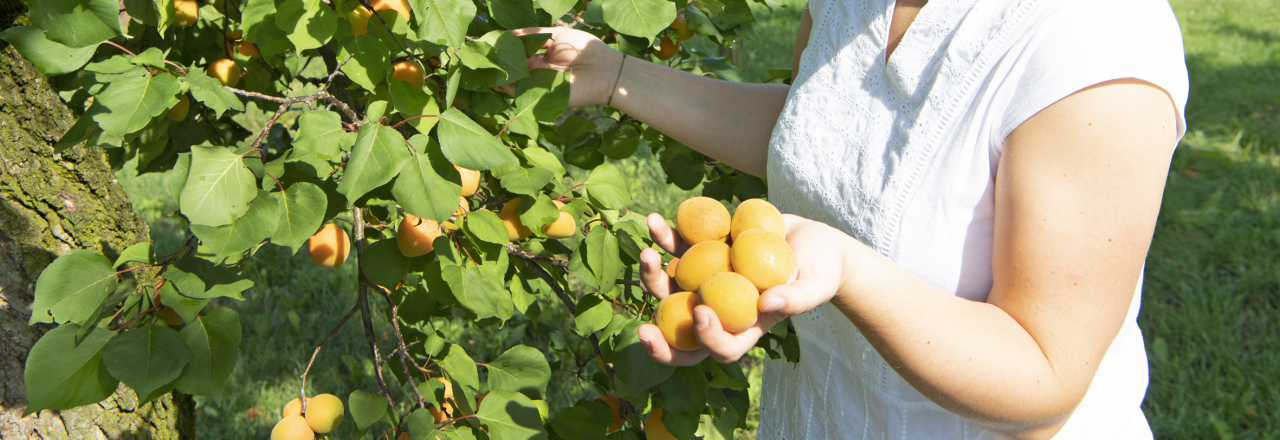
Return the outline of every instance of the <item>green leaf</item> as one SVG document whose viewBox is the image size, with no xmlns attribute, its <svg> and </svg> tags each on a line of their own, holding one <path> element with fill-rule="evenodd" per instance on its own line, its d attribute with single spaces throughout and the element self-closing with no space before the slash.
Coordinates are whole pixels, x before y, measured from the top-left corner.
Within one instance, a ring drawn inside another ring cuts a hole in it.
<svg viewBox="0 0 1280 440">
<path fill-rule="evenodd" d="M 341 142 L 345 132 L 343 128 L 340 115 L 335 112 L 322 110 L 314 110 L 312 111 L 304 111 L 298 120 L 299 127 L 298 135 L 293 141 L 293 146 L 300 153 L 313 155 L 326 160 L 334 160 L 338 158 L 341 152 Z"/>
<path fill-rule="evenodd" d="M 117 0 L 36 0 L 26 2 L 29 8 L 28 15 L 31 23 L 45 31 L 48 39 L 72 48 L 78 48 L 97 45 L 108 39 L 122 34 L 118 18 L 119 9 Z"/>
<path fill-rule="evenodd" d="M 415 4 L 420 5 L 414 9 L 426 11 L 419 24 L 418 33 L 419 38 L 437 44 L 458 47 L 463 45 L 466 32 L 469 25 L 475 17 L 477 10 L 475 4 L 470 0 L 414 0 Z"/>
<path fill-rule="evenodd" d="M 287 34 L 276 25 L 276 16 L 277 12 L 274 0 L 248 0 L 242 12 L 241 26 L 245 31 L 244 39 L 257 45 L 262 56 L 269 57 L 285 52 L 293 48 Z"/>
<path fill-rule="evenodd" d="M 437 132 L 443 152 L 450 162 L 467 169 L 481 171 L 490 169 L 507 162 L 512 162 L 517 160 L 512 152 L 479 125 L 457 109 L 450 108 L 441 114 L 441 119 Z"/>
<path fill-rule="evenodd" d="M 563 409 L 550 421 L 550 425 L 557 435 L 567 440 L 590 440 L 604 438 L 612 419 L 612 411 L 608 404 L 601 400 L 597 399 L 588 401 L 583 399 L 572 407 Z"/>
<path fill-rule="evenodd" d="M 146 25 L 156 27 L 161 27 L 160 32 L 163 33 L 164 27 L 174 14 L 174 7 L 172 1 L 155 0 L 124 0 L 123 2 L 130 17 Z"/>
<path fill-rule="evenodd" d="M 544 194 L 539 194 L 532 206 L 528 206 L 528 198 L 523 199 L 522 205 L 519 215 L 522 224 L 529 228 L 536 234 L 540 236 L 544 236 L 543 230 L 545 225 L 549 224 L 555 221 L 559 218 L 560 211 L 548 196 Z"/>
<path fill-rule="evenodd" d="M 116 287 L 116 276 L 109 260 L 101 254 L 86 250 L 75 250 L 70 253 L 60 257 L 44 269 L 37 281 L 29 324 L 61 322 L 71 322 L 84 323 L 101 307 L 103 302 Z"/>
<path fill-rule="evenodd" d="M 600 290 L 606 292 L 610 290 L 615 283 L 623 268 L 621 263 L 617 238 L 604 227 L 594 227 L 587 235 L 581 247 L 586 249 L 584 261 L 595 276 Z"/>
<path fill-rule="evenodd" d="M 492 85 L 500 86 L 506 85 L 528 77 L 529 73 L 527 60 L 524 50 L 524 46 L 519 37 L 507 31 L 491 31 L 478 40 L 490 44 L 496 53 L 496 65 L 505 72 L 505 78 Z M 492 9 L 495 3 L 517 3 L 528 7 L 530 14 L 533 12 L 531 4 L 526 0 L 491 0 L 490 5 Z M 537 26 L 535 17 L 531 26 Z"/>
<path fill-rule="evenodd" d="M 612 304 L 602 300 L 598 295 L 586 295 L 581 298 L 576 306 L 576 311 L 574 319 L 575 326 L 579 334 L 586 336 L 603 329 L 610 323 L 613 315 Z"/>
<path fill-rule="evenodd" d="M 480 423 L 488 427 L 491 438 L 498 438 L 506 440 L 533 439 L 543 439 L 547 438 L 538 410 L 533 401 L 522 394 L 510 391 L 492 391 L 485 399 L 488 404 L 483 406 L 477 415 Z"/>
<path fill-rule="evenodd" d="M 94 120 L 108 133 L 118 136 L 122 136 L 138 131 L 147 125 L 152 119 L 169 110 L 178 101 L 177 94 L 182 88 L 176 77 L 167 73 L 160 73 L 153 75 L 146 75 L 118 80 L 111 82 L 95 96 L 95 105 L 100 103 L 108 111 L 94 115 Z"/>
<path fill-rule="evenodd" d="M 636 320 L 627 325 L 614 339 L 614 351 L 615 379 L 619 386 L 619 394 L 625 397 L 634 396 L 643 396 L 649 388 L 664 382 L 670 377 L 675 367 L 658 363 L 651 359 L 639 341 L 637 331 L 642 321 Z M 640 400 L 627 398 L 627 400 Z M 625 386 L 625 390 L 620 387 Z"/>
<path fill-rule="evenodd" d="M 601 152 L 609 158 L 617 160 L 625 159 L 633 155 L 638 148 L 642 139 L 639 132 L 633 125 L 624 123 L 616 125 L 607 131 L 601 146 Z"/>
<path fill-rule="evenodd" d="M 546 395 L 546 391 L 551 375 L 551 369 L 544 354 L 539 350 L 523 345 L 517 345 L 508 350 L 487 364 L 488 372 L 488 386 L 491 391 L 510 391 L 519 392 L 536 399 L 540 399 Z"/>
<path fill-rule="evenodd" d="M 390 53 L 385 45 L 374 36 L 364 35 L 358 35 L 344 40 L 341 44 L 338 59 L 345 59 L 352 57 L 342 68 L 343 73 L 352 81 L 370 91 L 375 91 L 376 85 L 386 77 L 390 64 Z"/>
<path fill-rule="evenodd" d="M 664 427 L 676 438 L 692 438 L 696 433 L 699 423 L 699 415 L 673 411 L 663 411 L 661 418 Z"/>
<path fill-rule="evenodd" d="M 491 211 L 485 210 L 478 210 L 465 216 L 465 226 L 470 233 L 480 240 L 485 242 L 504 245 L 510 241 L 506 227 L 502 220 L 498 216 Z"/>
<path fill-rule="evenodd" d="M 708 369 L 712 376 L 709 384 L 713 387 L 740 390 L 746 390 L 749 386 L 748 380 L 738 363 L 721 364 L 717 362 L 712 361 L 703 363 Z"/>
<path fill-rule="evenodd" d="M 443 280 L 447 282 L 454 296 L 460 304 L 477 315 L 477 319 L 496 317 L 504 321 L 510 318 L 513 314 L 514 304 L 508 292 L 503 288 L 501 280 L 495 275 L 476 266 L 464 268 L 452 265 L 444 265 L 441 273 Z"/>
<path fill-rule="evenodd" d="M 103 363 L 112 376 L 134 389 L 140 396 L 147 395 L 171 382 L 181 374 L 184 367 L 194 358 L 191 350 L 177 332 L 163 325 L 151 324 L 143 327 L 127 331 L 115 337 L 107 343 L 103 350 Z"/>
<path fill-rule="evenodd" d="M 205 245 L 216 253 L 219 259 L 230 256 L 252 248 L 268 238 L 277 230 L 280 214 L 278 200 L 265 190 L 258 189 L 258 196 L 250 203 L 250 207 L 245 214 L 228 225 L 213 227 L 191 224 L 190 229 L 200 240 Z"/>
<path fill-rule="evenodd" d="M 435 422 L 433 417 L 428 410 L 420 408 L 415 410 L 409 415 L 405 419 L 406 428 L 410 436 L 411 440 L 432 440 L 438 432 L 435 428 Z"/>
<path fill-rule="evenodd" d="M 353 420 L 356 423 L 357 429 L 363 431 L 369 426 L 387 416 L 388 412 L 388 405 L 385 397 L 380 395 L 366 392 L 359 390 L 355 390 L 349 395 L 348 404 Z"/>
<path fill-rule="evenodd" d="M 676 412 L 695 417 L 703 411 L 707 402 L 707 395 L 708 381 L 701 365 L 682 367 L 677 368 L 666 381 L 658 385 L 658 392 L 662 397 L 662 407 L 664 412 Z"/>
<path fill-rule="evenodd" d="M 380 286 L 392 288 L 402 281 L 408 273 L 410 268 L 410 258 L 405 256 L 399 249 L 398 244 L 395 239 L 383 239 L 369 245 L 361 256 L 360 265 L 365 276 L 372 282 Z"/>
<path fill-rule="evenodd" d="M 153 265 L 154 261 L 152 251 L 152 247 L 150 242 L 142 242 L 130 246 L 121 253 L 112 266 L 112 269 L 118 268 L 123 264 L 130 261 Z"/>
<path fill-rule="evenodd" d="M 102 362 L 103 347 L 115 336 L 114 332 L 98 327 L 92 327 L 77 344 L 76 339 L 82 328 L 75 324 L 64 324 L 47 333 L 36 342 L 27 355 L 24 373 L 27 403 L 23 416 L 47 409 L 62 410 L 100 402 L 113 394 L 119 382 L 111 376 Z"/>
<path fill-rule="evenodd" d="M 38 28 L 30 26 L 10 27 L 0 33 L 0 38 L 12 44 L 24 58 L 30 61 L 39 70 L 46 75 L 53 76 L 73 72 L 86 64 L 97 49 L 96 44 L 79 48 L 72 48 L 45 38 L 47 34 Z"/>
<path fill-rule="evenodd" d="M 617 32 L 624 34 L 651 40 L 660 32 L 667 28 L 676 18 L 676 8 L 675 3 L 665 0 L 602 0 L 603 19 Z"/>
<path fill-rule="evenodd" d="M 448 349 L 442 360 L 439 361 L 444 370 L 448 373 L 448 377 L 458 385 L 475 390 L 479 389 L 479 378 L 477 368 L 475 362 L 460 345 L 451 344 Z M 455 389 L 455 392 L 460 391 Z"/>
<path fill-rule="evenodd" d="M 192 150 L 192 157 L 189 173 L 180 196 L 179 210 L 193 225 L 216 226 L 228 225 L 248 211 L 250 202 L 258 195 L 254 176 L 244 165 L 241 157 L 227 148 L 206 146 L 194 146 Z"/>
<path fill-rule="evenodd" d="M 276 26 L 287 34 L 289 39 L 298 51 L 317 48 L 327 43 L 337 29 L 337 14 L 327 3 L 320 0 L 277 0 L 275 19 Z"/>
<path fill-rule="evenodd" d="M 179 335 L 192 352 L 192 360 L 183 370 L 174 383 L 174 388 L 182 392 L 195 395 L 220 396 L 228 379 L 233 371 L 239 356 L 238 344 L 241 340 L 241 326 L 238 313 L 232 309 L 223 307 L 214 309 L 190 322 L 183 328 Z"/>
<path fill-rule="evenodd" d="M 530 164 L 553 171 L 555 179 L 563 179 L 566 171 L 559 159 L 553 154 L 542 148 L 536 147 L 522 149 L 522 152 Z"/>
<path fill-rule="evenodd" d="M 185 80 L 194 99 L 206 105 L 215 112 L 215 118 L 220 118 L 225 111 L 230 110 L 241 112 L 245 110 L 244 105 L 234 93 L 224 88 L 219 81 L 206 75 L 203 69 L 189 69 Z"/>
<path fill-rule="evenodd" d="M 139 66 L 148 67 L 159 68 L 163 69 L 165 67 L 164 58 L 164 53 L 158 48 L 153 47 L 141 52 L 129 60 L 132 63 Z"/>
<path fill-rule="evenodd" d="M 544 186 L 552 181 L 554 174 L 549 170 L 538 167 L 532 167 L 528 168 L 520 168 L 517 170 L 503 175 L 500 179 L 502 187 L 510 192 L 532 196 L 539 193 Z"/>
<path fill-rule="evenodd" d="M 593 170 L 584 185 L 589 199 L 593 203 L 604 209 L 620 209 L 631 202 L 632 198 L 625 185 L 625 177 L 613 164 L 602 164 Z"/>
<path fill-rule="evenodd" d="M 223 266 L 216 265 L 208 260 L 192 256 L 178 261 L 167 269 L 164 275 L 178 290 L 185 297 L 196 299 L 209 299 L 226 296 L 239 300 L 244 300 L 240 293 L 255 285 L 253 281 L 245 279 Z"/>
<path fill-rule="evenodd" d="M 475 70 L 488 69 L 503 70 L 500 66 L 496 64 L 497 58 L 495 50 L 489 43 L 476 40 L 467 43 L 456 52 L 458 59 L 463 66 Z"/>
<path fill-rule="evenodd" d="M 377 124 L 367 124 L 360 129 L 358 136 L 345 172 L 337 190 L 346 196 L 349 203 L 353 203 L 360 197 L 372 190 L 387 183 L 398 174 L 400 170 L 411 157 L 402 135 L 394 129 Z"/>
<path fill-rule="evenodd" d="M 271 193 L 277 200 L 280 214 L 277 224 L 277 228 L 270 236 L 273 243 L 290 248 L 291 253 L 296 253 L 320 227 L 324 219 L 324 214 L 327 207 L 327 198 L 322 190 L 314 184 L 303 182 L 292 184 L 285 192 Z"/>
<path fill-rule="evenodd" d="M 198 313 L 207 305 L 210 300 L 206 299 L 196 299 L 188 298 L 179 293 L 174 283 L 165 283 L 160 290 L 160 300 L 162 304 L 170 308 L 181 317 L 184 323 L 189 323 L 196 319 Z"/>
<path fill-rule="evenodd" d="M 488 7 L 491 15 L 503 29 L 516 29 L 539 26 L 538 19 L 533 7 L 533 2 L 526 0 L 488 0 Z"/>
<path fill-rule="evenodd" d="M 405 211 L 416 216 L 440 222 L 447 220 L 458 206 L 461 189 L 457 170 L 446 160 L 438 148 L 432 151 L 425 145 L 420 145 L 418 156 L 412 157 L 401 170 L 392 189 L 393 196 L 401 205 Z M 424 140 L 426 136 L 418 135 L 410 139 L 411 144 L 416 140 Z"/>
<path fill-rule="evenodd" d="M 571 10 L 573 6 L 577 4 L 577 0 L 537 0 L 538 6 L 548 13 L 551 18 L 555 21 Z"/>
<path fill-rule="evenodd" d="M 408 120 L 408 124 L 424 134 L 429 133 L 438 121 L 439 107 L 435 100 L 420 88 L 416 88 L 411 84 L 405 81 L 393 80 L 388 80 L 388 86 L 390 90 L 393 107 L 406 118 L 425 115 L 429 116 Z"/>
<path fill-rule="evenodd" d="M 563 72 L 559 72 L 548 69 L 538 69 L 531 72 L 531 77 L 517 83 L 515 105 L 516 109 L 512 130 L 533 138 L 538 136 L 538 121 L 551 122 L 556 120 L 566 111 L 569 94 L 569 85 Z"/>
</svg>

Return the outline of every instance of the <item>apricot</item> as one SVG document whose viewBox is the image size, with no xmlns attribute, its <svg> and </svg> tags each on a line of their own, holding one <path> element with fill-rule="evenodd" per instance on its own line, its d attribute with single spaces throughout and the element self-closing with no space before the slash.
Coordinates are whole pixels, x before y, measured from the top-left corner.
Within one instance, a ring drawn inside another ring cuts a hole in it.
<svg viewBox="0 0 1280 440">
<path fill-rule="evenodd" d="M 674 57 L 678 52 L 680 45 L 679 41 L 673 41 L 666 38 L 661 38 L 658 49 L 655 53 L 656 57 L 661 60 L 668 60 Z"/>
<path fill-rule="evenodd" d="M 424 82 L 424 71 L 422 67 L 418 62 L 411 60 L 405 60 L 394 63 L 392 75 L 394 79 L 407 82 L 411 85 L 418 89 L 422 89 Z"/>
<path fill-rule="evenodd" d="M 738 333 L 746 330 L 756 323 L 758 315 L 757 306 L 759 292 L 749 280 L 740 274 L 732 272 L 722 272 L 707 278 L 697 290 L 699 301 L 713 310 L 719 318 L 724 330 L 731 333 Z"/>
<path fill-rule="evenodd" d="M 736 241 L 740 234 L 751 229 L 761 229 L 784 238 L 786 234 L 785 225 L 781 213 L 770 203 L 761 199 L 750 199 L 740 203 L 733 215 L 731 223 L 731 239 Z"/>
<path fill-rule="evenodd" d="M 689 27 L 686 18 L 682 16 L 681 17 L 677 17 L 669 27 L 677 31 L 678 36 L 677 41 L 685 41 L 693 37 L 694 33 Z"/>
<path fill-rule="evenodd" d="M 370 10 L 362 5 L 361 5 L 346 14 L 347 19 L 354 35 L 367 35 L 367 27 L 369 19 L 373 13 Z"/>
<path fill-rule="evenodd" d="M 778 285 L 784 284 L 788 281 L 795 266 L 794 255 L 789 245 L 781 236 L 759 229 L 753 229 L 744 232 L 736 238 L 731 247 L 731 263 L 737 273 L 745 277 L 761 292 Z"/>
<path fill-rule="evenodd" d="M 731 228 L 731 218 L 729 212 L 719 201 L 706 197 L 695 197 L 682 202 L 678 208 L 676 218 L 676 226 L 682 238 L 690 245 L 694 245 L 707 241 L 725 242 L 729 235 Z"/>
<path fill-rule="evenodd" d="M 454 217 L 461 217 L 466 215 L 469 211 L 469 204 L 466 198 L 460 196 L 460 202 L 458 206 L 455 210 L 453 214 Z"/>
<path fill-rule="evenodd" d="M 166 324 L 172 327 L 183 324 L 184 322 L 183 318 L 178 313 L 168 306 L 161 305 L 158 309 L 159 314 Z"/>
<path fill-rule="evenodd" d="M 234 40 L 241 40 L 243 37 L 243 30 L 239 29 L 232 31 L 228 36 L 229 39 Z"/>
<path fill-rule="evenodd" d="M 576 228 L 576 222 L 571 214 L 561 211 L 557 219 L 552 223 L 544 226 L 544 232 L 548 237 L 558 239 L 568 238 L 574 235 Z M 559 208 L 564 208 L 564 203 L 557 201 L 552 202 Z"/>
<path fill-rule="evenodd" d="M 516 198 L 505 203 L 501 211 L 499 216 L 503 221 L 509 234 L 509 240 L 514 241 L 531 236 L 533 231 L 523 225 L 520 219 L 518 210 L 520 205 L 520 199 Z"/>
<path fill-rule="evenodd" d="M 692 292 L 681 292 L 670 295 L 661 301 L 654 312 L 654 321 L 661 331 L 668 344 L 676 349 L 688 351 L 699 349 L 701 344 L 697 341 L 692 313 L 694 309 L 699 303 L 699 297 Z"/>
<path fill-rule="evenodd" d="M 341 422 L 344 415 L 344 408 L 343 404 L 339 398 L 331 394 L 320 394 L 310 399 L 308 403 L 305 418 L 307 423 L 314 432 L 322 434 L 328 433 L 337 427 Z"/>
<path fill-rule="evenodd" d="M 410 8 L 407 0 L 373 0 L 370 4 L 373 8 L 374 11 L 378 11 L 390 9 L 398 12 L 406 21 L 410 21 Z"/>
<path fill-rule="evenodd" d="M 199 17 L 199 4 L 194 0 L 174 0 L 174 18 L 172 24 L 175 26 L 183 27 L 195 24 Z"/>
<path fill-rule="evenodd" d="M 282 410 L 282 417 L 287 417 L 297 415 L 301 415 L 301 402 L 300 398 L 295 398 L 287 403 Z M 310 400 L 308 398 L 308 403 Z"/>
<path fill-rule="evenodd" d="M 232 59 L 223 58 L 210 63 L 206 68 L 206 73 L 210 76 L 220 81 L 224 86 L 235 87 L 238 83 L 241 77 L 241 72 L 239 68 Z"/>
<path fill-rule="evenodd" d="M 411 438 L 408 432 L 402 432 L 397 438 L 397 440 L 411 440 Z"/>
<path fill-rule="evenodd" d="M 662 408 L 652 410 L 646 419 L 644 429 L 646 440 L 676 440 L 676 437 L 666 429 L 661 420 Z"/>
<path fill-rule="evenodd" d="M 179 102 L 166 113 L 167 118 L 173 121 L 182 121 L 188 115 L 190 104 L 189 99 L 185 93 L 180 96 Z"/>
<path fill-rule="evenodd" d="M 405 257 L 415 257 L 427 254 L 433 251 L 433 241 L 442 234 L 438 223 L 434 220 L 420 218 L 406 212 L 397 231 L 397 243 L 400 250 Z"/>
<path fill-rule="evenodd" d="M 442 409 L 437 409 L 433 404 L 428 404 L 427 409 L 432 416 L 435 423 L 442 423 L 450 419 L 450 415 L 454 412 L 451 404 L 447 402 L 442 402 L 441 405 Z"/>
<path fill-rule="evenodd" d="M 271 432 L 271 440 L 315 440 L 315 434 L 309 426 L 307 422 L 302 416 L 295 415 L 285 417 L 276 424 Z"/>
<path fill-rule="evenodd" d="M 237 43 L 237 49 L 240 54 L 247 57 L 259 57 L 260 53 L 258 48 L 256 44 L 242 41 L 242 42 Z"/>
<path fill-rule="evenodd" d="M 473 195 L 477 192 L 481 175 L 481 172 L 460 167 L 456 165 L 455 166 L 460 175 L 462 188 L 461 195 L 463 197 L 469 197 Z"/>
<path fill-rule="evenodd" d="M 308 252 L 313 262 L 323 268 L 330 269 L 342 265 L 349 254 L 350 248 L 350 241 L 345 230 L 334 224 L 327 224 L 308 240 Z"/>
<path fill-rule="evenodd" d="M 607 433 L 612 433 L 619 430 L 623 424 L 623 417 L 621 407 L 621 401 L 619 397 L 615 395 L 603 395 L 598 398 L 609 405 L 613 413 L 613 417 L 608 429 L 607 428 Z"/>
<path fill-rule="evenodd" d="M 444 398 L 449 399 L 455 397 L 452 389 L 452 385 L 450 381 L 443 377 L 436 377 L 435 379 L 443 384 L 444 388 L 443 395 Z"/>
<path fill-rule="evenodd" d="M 670 277 L 674 278 L 675 276 L 680 258 L 677 257 L 672 259 L 667 265 L 665 269 L 665 273 Z"/>
<path fill-rule="evenodd" d="M 706 278 L 719 273 L 732 271 L 731 256 L 731 249 L 729 245 L 718 241 L 709 241 L 695 245 L 687 250 L 675 271 L 675 279 L 681 288 L 688 291 L 696 291 Z"/>
</svg>

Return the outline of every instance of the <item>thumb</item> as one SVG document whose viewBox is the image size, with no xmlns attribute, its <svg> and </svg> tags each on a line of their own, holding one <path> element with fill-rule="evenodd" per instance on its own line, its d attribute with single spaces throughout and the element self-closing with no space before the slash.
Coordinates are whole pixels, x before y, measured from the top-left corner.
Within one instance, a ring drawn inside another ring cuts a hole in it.
<svg viewBox="0 0 1280 440">
<path fill-rule="evenodd" d="M 762 313 L 777 313 L 788 316 L 798 315 L 814 309 L 828 302 L 837 288 L 815 277 L 799 278 L 792 283 L 776 286 L 763 293 L 758 299 L 757 308 Z"/>
</svg>

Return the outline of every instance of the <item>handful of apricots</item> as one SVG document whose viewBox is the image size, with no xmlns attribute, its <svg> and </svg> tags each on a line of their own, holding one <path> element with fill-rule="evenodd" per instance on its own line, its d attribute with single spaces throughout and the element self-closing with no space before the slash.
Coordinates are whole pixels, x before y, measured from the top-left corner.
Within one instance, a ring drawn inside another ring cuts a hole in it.
<svg viewBox="0 0 1280 440">
<path fill-rule="evenodd" d="M 337 397 L 331 394 L 321 394 L 307 400 L 306 413 L 302 414 L 302 402 L 300 398 L 296 398 L 286 404 L 282 411 L 282 418 L 274 427 L 271 434 L 271 440 L 313 440 L 317 434 L 325 434 L 330 432 L 340 424 L 344 415 L 345 411 L 342 401 Z"/>
<path fill-rule="evenodd" d="M 761 292 L 788 281 L 795 267 L 794 254 L 785 239 L 785 226 L 780 212 L 768 202 L 758 199 L 743 201 L 732 217 L 721 203 L 708 197 L 694 197 L 679 205 L 675 224 L 680 235 L 690 246 L 683 256 L 668 263 L 666 273 L 673 278 L 683 291 L 669 295 L 659 303 L 654 315 L 655 322 L 670 346 L 682 350 L 694 350 L 700 347 L 694 332 L 693 309 L 700 304 L 707 305 L 717 314 L 724 330 L 733 333 L 745 331 L 757 322 L 758 314 L 757 302 Z"/>
</svg>

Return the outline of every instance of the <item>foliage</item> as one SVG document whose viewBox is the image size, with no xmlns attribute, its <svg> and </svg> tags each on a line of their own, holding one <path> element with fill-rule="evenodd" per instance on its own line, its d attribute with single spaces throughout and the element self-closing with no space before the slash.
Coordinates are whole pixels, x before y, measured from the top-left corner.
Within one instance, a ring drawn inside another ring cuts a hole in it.
<svg viewBox="0 0 1280 440">
<path fill-rule="evenodd" d="M 360 428 L 421 438 L 573 438 L 602 429 L 589 401 L 553 412 L 545 402 L 549 387 L 589 387 L 621 397 L 628 426 L 618 438 L 637 437 L 642 413 L 664 407 L 662 420 L 679 437 L 732 438 L 734 428 L 746 426 L 747 384 L 739 366 L 709 363 L 680 369 L 654 364 L 642 351 L 634 329 L 648 318 L 654 302 L 637 287 L 639 248 L 651 246 L 643 217 L 626 208 L 633 202 L 626 175 L 606 159 L 655 155 L 673 184 L 725 200 L 761 197 L 764 182 L 712 161 L 612 108 L 567 111 L 569 84 L 564 73 L 528 70 L 525 63 L 549 37 L 545 34 L 515 36 L 507 29 L 564 24 L 590 31 L 626 54 L 649 59 L 678 13 L 695 17 L 694 30 L 713 44 L 731 48 L 752 32 L 753 15 L 745 0 L 684 1 L 527 1 L 413 0 L 408 17 L 388 8 L 372 14 L 363 33 L 355 17 L 370 4 L 349 0 L 221 0 L 203 5 L 193 26 L 174 22 L 174 0 L 124 1 L 128 20 L 117 20 L 117 2 L 105 0 L 30 1 L 33 26 L 13 28 L 0 34 L 45 73 L 65 75 L 63 95 L 83 116 L 57 145 L 60 150 L 81 144 L 105 148 L 114 166 L 167 175 L 191 236 L 176 252 L 160 256 L 148 245 L 128 249 L 115 262 L 91 251 L 75 251 L 52 264 L 39 278 L 32 321 L 59 324 L 33 347 L 25 373 L 31 412 L 93 403 L 121 381 L 149 400 L 172 390 L 207 396 L 221 395 L 238 358 L 242 330 L 238 314 L 211 301 L 239 300 L 252 285 L 243 269 L 268 246 L 296 254 L 321 225 L 337 221 L 355 238 L 358 301 L 345 317 L 360 313 L 378 380 L 377 388 L 353 392 L 346 403 Z M 547 350 L 516 344 L 488 363 L 477 363 L 460 344 L 436 329 L 433 322 L 473 323 L 487 329 L 538 323 L 544 307 L 562 307 L 574 317 Z M 433 253 L 410 259 L 399 252 L 394 226 L 406 212 L 444 224 Z M 738 74 L 722 59 L 692 45 L 681 50 L 677 67 L 703 75 L 735 80 Z M 462 181 L 452 165 L 483 172 L 480 193 L 465 199 L 471 214 L 454 216 Z M 533 235 L 511 243 L 496 208 L 519 199 L 519 219 Z M 563 211 L 573 215 L 582 235 L 555 241 L 541 230 Z M 423 88 L 396 78 L 391 64 L 409 59 L 426 68 Z M 243 77 L 236 83 L 204 67 L 230 57 Z M 388 320 L 395 347 L 378 347 L 372 320 Z M 768 351 L 795 339 L 785 331 L 762 340 Z M 551 383 L 552 371 L 576 371 L 577 383 Z M 434 423 L 426 406 L 455 410 L 444 423 Z M 597 359 L 612 366 L 587 378 L 583 369 Z M 444 396 L 437 377 L 449 379 L 455 395 Z M 270 115 L 265 124 L 252 124 L 251 112 Z M 387 305 L 376 318 L 369 301 Z"/>
</svg>

